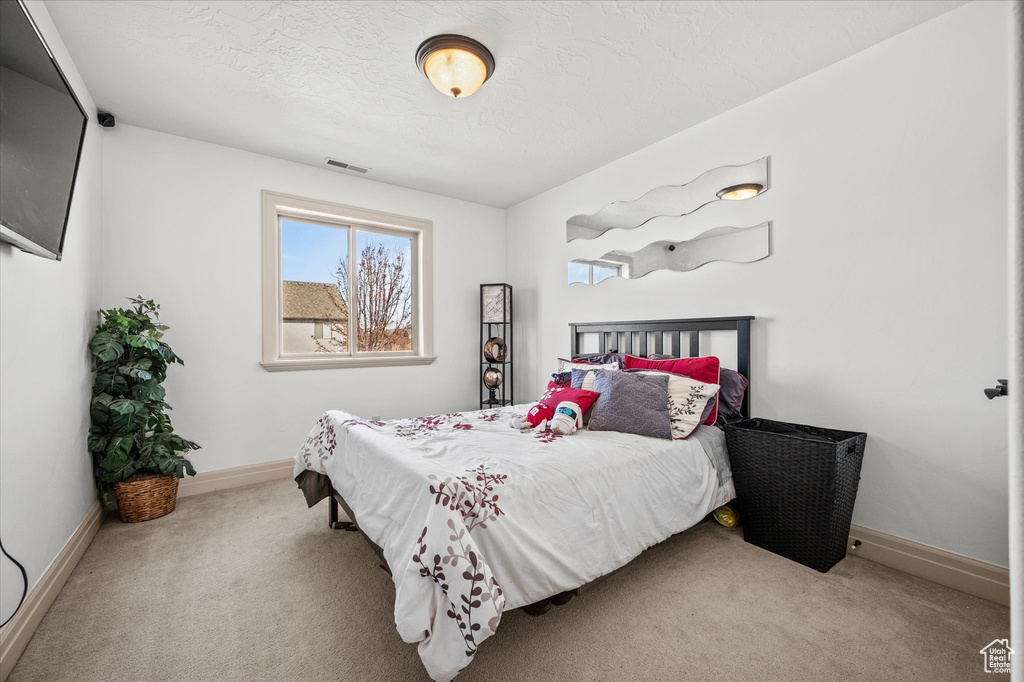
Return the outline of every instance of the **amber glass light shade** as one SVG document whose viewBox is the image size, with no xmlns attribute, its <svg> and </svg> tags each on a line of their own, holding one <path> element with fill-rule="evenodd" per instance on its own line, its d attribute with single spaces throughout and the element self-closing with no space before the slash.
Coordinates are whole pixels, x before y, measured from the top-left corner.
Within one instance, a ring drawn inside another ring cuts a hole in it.
<svg viewBox="0 0 1024 682">
<path fill-rule="evenodd" d="M 755 183 L 748 183 L 724 188 L 717 193 L 718 198 L 724 200 L 742 200 L 752 198 L 762 192 L 764 188 L 762 185 Z"/>
<path fill-rule="evenodd" d="M 482 44 L 468 37 L 448 34 L 434 37 L 423 42 L 417 50 L 417 65 L 436 89 L 447 96 L 457 98 L 466 97 L 476 92 L 490 76 L 494 68 L 493 56 Z"/>
<path fill-rule="evenodd" d="M 424 73 L 437 90 L 451 97 L 466 97 L 476 92 L 486 79 L 487 71 L 483 60 L 471 53 L 455 49 L 447 49 L 435 52 L 426 59 L 424 66 Z"/>
</svg>

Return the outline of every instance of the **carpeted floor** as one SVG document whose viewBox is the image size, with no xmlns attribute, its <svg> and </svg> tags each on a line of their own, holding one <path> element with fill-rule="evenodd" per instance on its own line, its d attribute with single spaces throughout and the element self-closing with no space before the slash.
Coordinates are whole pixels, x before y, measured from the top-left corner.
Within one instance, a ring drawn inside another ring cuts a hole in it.
<svg viewBox="0 0 1024 682">
<path fill-rule="evenodd" d="M 414 646 L 402 642 L 394 629 L 392 584 L 358 534 L 327 529 L 325 503 L 309 511 L 292 482 L 282 481 L 182 499 L 173 515 L 141 524 L 105 523 L 46 617 L 11 675 L 9 681 L 301 680 L 306 681 L 427 680 Z M 656 546 L 579 598 L 536 619 L 516 610 L 505 615 L 497 634 L 486 642 L 458 682 L 509 680 L 984 680 L 980 648 L 1009 634 L 1007 609 L 857 558 L 848 558 L 824 575 L 744 543 L 740 535 L 713 524 L 704 524 Z"/>
</svg>

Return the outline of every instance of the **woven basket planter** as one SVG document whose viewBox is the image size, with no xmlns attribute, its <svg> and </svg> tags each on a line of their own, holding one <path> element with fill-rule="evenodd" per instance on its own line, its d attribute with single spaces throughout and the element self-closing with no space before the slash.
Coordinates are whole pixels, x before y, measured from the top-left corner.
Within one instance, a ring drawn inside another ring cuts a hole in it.
<svg viewBox="0 0 1024 682">
<path fill-rule="evenodd" d="M 179 478 L 153 474 L 128 479 L 113 486 L 118 505 L 118 509 L 121 521 L 127 523 L 141 522 L 161 517 L 171 512 L 175 509 Z"/>
<path fill-rule="evenodd" d="M 867 434 L 757 419 L 727 425 L 726 430 L 727 443 L 746 541 L 825 573 L 845 556 Z M 777 433 L 762 429 L 776 427 L 794 429 L 792 433 Z"/>
</svg>

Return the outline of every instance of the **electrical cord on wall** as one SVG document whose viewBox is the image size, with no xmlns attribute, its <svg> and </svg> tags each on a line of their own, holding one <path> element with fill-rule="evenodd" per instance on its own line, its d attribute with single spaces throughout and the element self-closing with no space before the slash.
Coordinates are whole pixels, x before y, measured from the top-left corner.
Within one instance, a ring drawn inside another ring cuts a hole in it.
<svg viewBox="0 0 1024 682">
<path fill-rule="evenodd" d="M 3 622 L 0 627 L 4 626 L 13 619 L 14 615 L 17 613 L 24 601 L 27 591 L 27 574 L 25 569 L 22 564 L 15 559 L 3 548 L 2 541 L 0 541 L 0 552 L 18 567 L 22 575 L 23 583 L 23 591 L 18 603 L 10 617 Z"/>
</svg>

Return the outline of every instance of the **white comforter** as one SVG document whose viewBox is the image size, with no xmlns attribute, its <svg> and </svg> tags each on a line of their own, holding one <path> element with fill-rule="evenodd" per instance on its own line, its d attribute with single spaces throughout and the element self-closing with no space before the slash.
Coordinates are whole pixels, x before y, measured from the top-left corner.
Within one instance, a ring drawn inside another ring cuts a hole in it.
<svg viewBox="0 0 1024 682">
<path fill-rule="evenodd" d="M 629 562 L 646 548 L 697 523 L 714 508 L 731 499 L 732 483 L 720 487 L 715 469 L 697 438 L 673 441 L 609 432 L 580 431 L 571 437 L 509 428 L 511 415 L 526 413 L 526 406 L 374 423 L 339 411 L 328 411 L 318 422 L 296 456 L 295 476 L 307 469 L 326 474 L 351 507 L 363 532 L 383 549 L 396 587 L 395 620 L 403 640 L 418 643 L 421 659 L 433 680 L 448 681 L 470 662 L 477 647 L 496 630 L 503 609 L 520 607 L 580 586 Z"/>
</svg>

